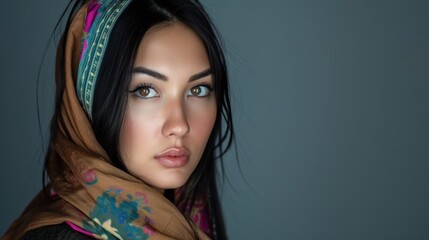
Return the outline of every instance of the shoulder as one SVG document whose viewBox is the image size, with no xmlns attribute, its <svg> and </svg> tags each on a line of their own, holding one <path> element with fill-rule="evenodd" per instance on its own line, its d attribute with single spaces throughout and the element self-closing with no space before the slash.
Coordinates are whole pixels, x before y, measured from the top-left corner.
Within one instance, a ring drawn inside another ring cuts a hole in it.
<svg viewBox="0 0 429 240">
<path fill-rule="evenodd" d="M 23 240 L 36 240 L 34 239 L 43 240 L 53 239 L 72 240 L 92 240 L 94 239 L 90 237 L 76 231 L 75 231 L 70 227 L 66 224 L 64 223 L 62 224 L 46 226 L 45 226 L 31 230 L 24 235 L 22 239 Z"/>
</svg>

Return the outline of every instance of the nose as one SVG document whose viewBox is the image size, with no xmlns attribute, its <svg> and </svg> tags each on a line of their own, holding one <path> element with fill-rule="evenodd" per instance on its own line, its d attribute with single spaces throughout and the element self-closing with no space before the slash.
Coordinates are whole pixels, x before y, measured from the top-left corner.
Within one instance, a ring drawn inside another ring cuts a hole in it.
<svg viewBox="0 0 429 240">
<path fill-rule="evenodd" d="M 170 138 L 171 137 L 175 137 L 180 138 L 186 135 L 190 131 L 190 127 L 188 121 L 186 111 L 186 107 L 184 103 L 180 101 L 175 101 L 170 103 L 166 110 L 166 120 L 163 126 L 162 130 L 162 134 L 166 137 Z"/>
</svg>

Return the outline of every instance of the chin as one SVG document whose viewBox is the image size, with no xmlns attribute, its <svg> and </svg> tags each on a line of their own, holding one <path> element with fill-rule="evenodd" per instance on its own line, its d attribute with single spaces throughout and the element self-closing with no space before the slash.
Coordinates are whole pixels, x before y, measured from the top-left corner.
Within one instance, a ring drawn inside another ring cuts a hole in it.
<svg viewBox="0 0 429 240">
<path fill-rule="evenodd" d="M 147 183 L 154 187 L 161 189 L 176 189 L 182 187 L 186 182 L 189 179 L 190 175 L 186 173 L 186 177 L 183 173 L 167 173 L 169 174 L 164 174 L 161 176 L 157 176 L 157 178 L 155 179 L 150 179 L 153 181 L 147 181 Z"/>
</svg>

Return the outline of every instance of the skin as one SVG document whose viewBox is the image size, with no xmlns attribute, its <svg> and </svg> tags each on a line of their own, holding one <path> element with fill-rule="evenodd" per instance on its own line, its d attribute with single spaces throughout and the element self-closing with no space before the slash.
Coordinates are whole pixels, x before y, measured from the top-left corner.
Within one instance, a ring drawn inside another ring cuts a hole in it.
<svg viewBox="0 0 429 240">
<path fill-rule="evenodd" d="M 120 145 L 120 152 L 125 166 L 130 173 L 150 185 L 160 190 L 177 188 L 183 186 L 194 170 L 199 162 L 213 128 L 216 117 L 216 101 L 214 91 L 208 91 L 213 84 L 209 61 L 204 45 L 197 35 L 188 27 L 180 23 L 175 23 L 165 26 L 155 26 L 147 32 L 140 43 L 133 67 L 133 71 L 121 134 Z M 183 167 L 165 167 L 155 156 L 172 148 L 184 148 L 189 150 L 189 159 Z M 161 74 L 165 79 L 159 79 Z"/>
</svg>

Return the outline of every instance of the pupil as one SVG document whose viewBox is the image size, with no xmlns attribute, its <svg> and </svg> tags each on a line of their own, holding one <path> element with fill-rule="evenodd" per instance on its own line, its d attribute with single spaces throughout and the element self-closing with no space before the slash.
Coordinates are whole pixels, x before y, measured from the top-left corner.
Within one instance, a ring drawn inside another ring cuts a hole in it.
<svg viewBox="0 0 429 240">
<path fill-rule="evenodd" d="M 199 95 L 199 94 L 201 91 L 202 90 L 198 87 L 196 87 L 192 89 L 194 95 Z"/>
<path fill-rule="evenodd" d="M 149 93 L 149 89 L 145 88 L 142 88 L 141 91 L 141 93 L 143 96 L 147 96 Z"/>
</svg>

